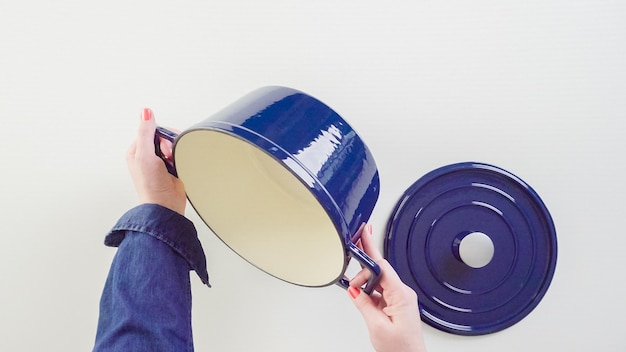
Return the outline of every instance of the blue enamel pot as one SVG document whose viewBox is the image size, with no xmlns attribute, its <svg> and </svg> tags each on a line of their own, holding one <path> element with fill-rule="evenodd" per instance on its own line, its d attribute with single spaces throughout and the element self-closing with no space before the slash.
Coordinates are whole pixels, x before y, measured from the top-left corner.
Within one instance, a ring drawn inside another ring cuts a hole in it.
<svg viewBox="0 0 626 352">
<path fill-rule="evenodd" d="M 308 287 L 318 287 L 333 284 L 348 287 L 345 271 L 352 257 L 372 273 L 363 291 L 371 293 L 380 278 L 380 267 L 355 245 L 360 235 L 359 227 L 369 219 L 379 194 L 379 180 L 377 167 L 369 149 L 349 124 L 324 103 L 300 91 L 283 87 L 265 87 L 253 91 L 207 119 L 177 135 L 159 127 L 156 135 L 174 142 L 173 161 L 165 161 L 169 171 L 183 181 L 190 203 L 205 223 L 225 244 L 250 263 L 269 274 L 287 282 Z"/>
</svg>

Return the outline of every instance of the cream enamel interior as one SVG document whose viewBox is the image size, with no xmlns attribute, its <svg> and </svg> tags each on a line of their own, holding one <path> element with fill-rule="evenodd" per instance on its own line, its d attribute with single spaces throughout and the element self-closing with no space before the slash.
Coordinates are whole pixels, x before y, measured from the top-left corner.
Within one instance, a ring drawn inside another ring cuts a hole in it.
<svg viewBox="0 0 626 352">
<path fill-rule="evenodd" d="M 175 158 L 178 175 L 184 183 L 190 201 L 197 212 L 216 235 L 243 258 L 264 271 L 285 281 L 306 286 L 322 286 L 334 282 L 343 272 L 346 260 L 342 240 L 330 218 L 311 192 L 294 174 L 275 159 L 250 143 L 225 133 L 209 130 L 193 130 L 181 136 L 176 145 Z"/>
</svg>

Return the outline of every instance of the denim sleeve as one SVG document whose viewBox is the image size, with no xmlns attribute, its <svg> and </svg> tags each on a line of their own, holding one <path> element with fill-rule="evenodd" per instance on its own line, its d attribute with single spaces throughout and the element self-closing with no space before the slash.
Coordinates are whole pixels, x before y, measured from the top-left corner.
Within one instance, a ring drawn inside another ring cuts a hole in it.
<svg viewBox="0 0 626 352">
<path fill-rule="evenodd" d="M 205 256 L 194 226 L 190 221 L 180 214 L 155 204 L 144 204 L 130 210 L 121 218 L 105 238 L 105 245 L 118 247 L 109 272 L 102 295 L 94 351 L 193 351 L 193 345 L 191 323 L 191 295 L 189 271 L 194 269 L 202 281 L 208 285 Z"/>
</svg>

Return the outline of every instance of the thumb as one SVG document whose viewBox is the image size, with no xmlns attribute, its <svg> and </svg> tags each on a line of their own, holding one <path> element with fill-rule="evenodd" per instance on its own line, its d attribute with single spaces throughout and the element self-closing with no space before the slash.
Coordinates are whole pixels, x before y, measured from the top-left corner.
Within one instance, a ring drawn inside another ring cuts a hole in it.
<svg viewBox="0 0 626 352">
<path fill-rule="evenodd" d="M 137 153 L 140 155 L 149 155 L 154 154 L 154 138 L 155 133 L 156 125 L 155 119 L 153 117 L 153 113 L 151 109 L 145 108 L 142 112 L 139 126 L 137 134 Z"/>
<path fill-rule="evenodd" d="M 363 317 L 367 325 L 381 320 L 388 321 L 387 315 L 378 308 L 378 305 L 370 295 L 363 293 L 359 287 L 349 286 L 348 292 L 355 306 L 359 311 Z"/>
</svg>

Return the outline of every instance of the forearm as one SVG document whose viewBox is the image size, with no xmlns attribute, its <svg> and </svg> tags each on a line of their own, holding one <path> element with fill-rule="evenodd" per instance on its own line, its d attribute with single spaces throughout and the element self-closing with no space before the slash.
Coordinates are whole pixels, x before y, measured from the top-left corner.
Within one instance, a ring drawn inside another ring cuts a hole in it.
<svg viewBox="0 0 626 352">
<path fill-rule="evenodd" d="M 108 245 L 119 246 L 106 281 L 101 300 L 97 334 L 94 351 L 193 351 L 191 323 L 191 296 L 189 270 L 195 267 L 204 282 L 207 282 L 203 253 L 196 236 L 194 227 L 185 219 L 160 207 L 152 205 L 143 205 L 126 213 L 106 239 Z"/>
<path fill-rule="evenodd" d="M 191 327 L 191 297 L 188 264 L 161 241 L 141 233 L 128 231 L 115 256 L 101 299 L 97 334 L 94 351 L 135 351 L 139 350 L 162 351 L 193 351 Z"/>
</svg>

